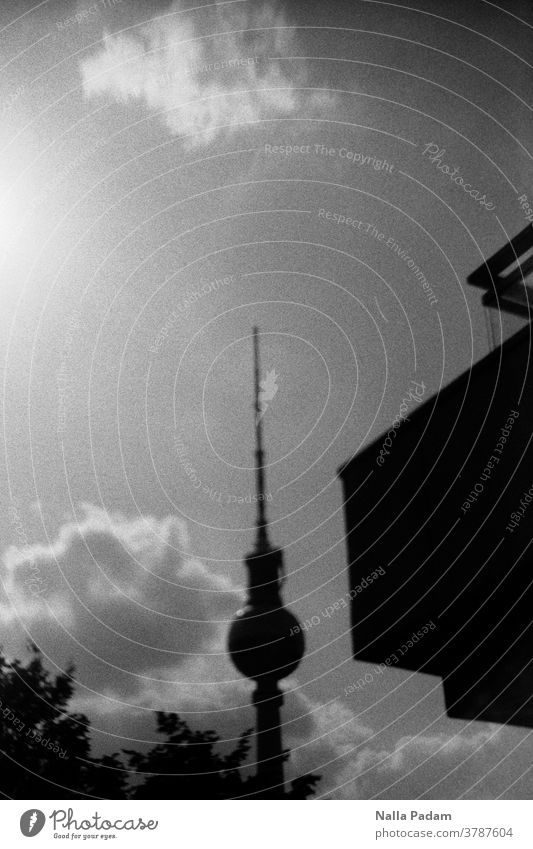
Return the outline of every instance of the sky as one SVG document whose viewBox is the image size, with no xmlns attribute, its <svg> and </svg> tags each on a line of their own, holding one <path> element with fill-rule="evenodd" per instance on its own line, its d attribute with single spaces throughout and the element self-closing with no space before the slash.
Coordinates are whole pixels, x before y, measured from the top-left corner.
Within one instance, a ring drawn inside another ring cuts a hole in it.
<svg viewBox="0 0 533 849">
<path fill-rule="evenodd" d="M 289 777 L 311 770 L 321 773 L 320 798 L 529 798 L 532 792 L 530 731 L 446 718 L 440 679 L 389 669 L 358 692 L 348 688 L 370 669 L 351 658 L 348 608 L 340 603 L 349 589 L 339 465 L 386 430 L 413 379 L 428 398 L 518 327 L 517 320 L 486 311 L 465 278 L 526 223 L 518 198 L 531 191 L 531 8 L 527 2 L 387 2 L 364 0 L 332 4 L 243 0 L 195 4 L 117 0 L 5 2 L 0 7 L 4 52 L 0 77 L 0 259 L 3 451 L 0 489 L 1 593 L 0 643 L 10 656 L 23 656 L 30 638 L 40 646 L 52 670 L 76 665 L 76 706 L 90 717 L 98 753 L 155 740 L 154 710 L 176 710 L 196 728 L 214 727 L 228 745 L 253 724 L 251 685 L 234 670 L 224 650 L 228 623 L 242 602 L 245 583 L 243 558 L 252 546 L 254 518 L 252 326 L 259 325 L 263 372 L 275 370 L 277 389 L 264 415 L 271 538 L 285 551 L 285 601 L 308 627 L 306 658 L 285 685 L 284 736 L 292 751 Z M 454 168 L 470 191 L 451 178 Z"/>
</svg>

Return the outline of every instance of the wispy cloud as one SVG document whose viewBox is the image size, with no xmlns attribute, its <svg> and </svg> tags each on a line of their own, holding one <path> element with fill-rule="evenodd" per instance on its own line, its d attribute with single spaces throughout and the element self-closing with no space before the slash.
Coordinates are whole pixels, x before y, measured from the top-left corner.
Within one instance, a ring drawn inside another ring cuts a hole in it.
<svg viewBox="0 0 533 849">
<path fill-rule="evenodd" d="M 134 741 L 154 741 L 154 710 L 178 711 L 196 728 L 214 728 L 224 740 L 234 740 L 255 721 L 251 704 L 252 683 L 238 676 L 225 649 L 228 621 L 242 602 L 242 592 L 227 578 L 188 554 L 187 528 L 178 517 L 126 516 L 86 504 L 78 522 L 65 521 L 50 545 L 33 544 L 7 547 L 0 562 L 2 594 L 0 598 L 0 642 L 9 655 L 22 654 L 29 636 L 41 647 L 51 662 L 63 669 L 72 659 L 80 685 L 75 707 L 91 716 L 96 750 L 108 751 Z M 339 698 L 327 703 L 309 695 L 297 677 L 285 681 L 284 742 L 292 751 L 290 772 L 293 776 L 312 771 L 323 776 L 317 792 L 329 798 L 411 799 L 416 798 L 494 798 L 508 787 L 507 798 L 531 797 L 531 748 L 525 731 L 478 724 L 473 732 L 461 727 L 458 733 L 404 736 L 389 748 L 381 743 L 382 738 Z"/>
<path fill-rule="evenodd" d="M 280 61 L 281 57 L 298 55 L 298 39 L 285 14 L 268 3 L 258 9 L 256 5 L 237 9 L 217 8 L 206 21 L 206 14 L 182 13 L 178 4 L 172 5 L 170 13 L 130 34 L 104 34 L 103 48 L 82 62 L 81 68 L 84 90 L 87 96 L 107 95 L 119 102 L 140 101 L 156 113 L 173 134 L 183 135 L 185 145 L 191 147 L 208 144 L 220 135 L 234 132 L 242 125 L 273 118 L 321 114 L 333 104 L 333 98 L 328 93 L 303 90 L 309 86 L 309 70 L 304 59 Z"/>
<path fill-rule="evenodd" d="M 240 591 L 228 580 L 189 554 L 185 523 L 173 515 L 158 519 L 152 516 L 132 517 L 109 513 L 87 504 L 78 522 L 66 522 L 51 545 L 11 546 L 4 552 L 0 572 L 5 596 L 0 599 L 0 614 L 4 626 L 0 629 L 0 641 L 10 653 L 20 653 L 30 636 L 54 662 L 63 667 L 71 660 L 75 661 L 78 681 L 99 693 L 113 691 L 125 697 L 135 692 L 147 677 L 165 678 L 165 670 L 172 665 L 174 681 L 177 671 L 190 659 L 212 651 L 212 645 L 221 641 L 226 628 L 225 620 L 230 618 L 241 602 Z"/>
<path fill-rule="evenodd" d="M 505 798 L 530 798 L 532 779 L 530 767 L 531 749 L 526 732 L 483 723 L 476 723 L 473 729 L 459 729 L 456 734 L 437 733 L 401 737 L 390 750 L 374 745 L 362 745 L 335 774 L 335 788 L 330 795 L 334 798 L 420 799 L 494 799 L 501 795 Z"/>
</svg>

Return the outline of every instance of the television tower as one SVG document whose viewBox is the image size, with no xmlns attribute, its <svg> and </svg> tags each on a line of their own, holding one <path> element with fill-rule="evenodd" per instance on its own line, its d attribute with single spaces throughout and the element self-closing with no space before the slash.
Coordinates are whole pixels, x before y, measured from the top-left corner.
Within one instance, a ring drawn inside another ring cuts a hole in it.
<svg viewBox="0 0 533 849">
<path fill-rule="evenodd" d="M 284 696 L 277 683 L 295 670 L 304 654 L 304 637 L 297 619 L 283 604 L 281 593 L 283 578 L 283 554 L 281 549 L 272 547 L 269 540 L 265 506 L 265 483 L 262 416 L 259 401 L 259 349 L 258 328 L 254 327 L 255 428 L 256 444 L 255 456 L 257 505 L 256 536 L 254 549 L 245 559 L 248 576 L 248 592 L 245 607 L 237 612 L 230 627 L 228 645 L 233 662 L 239 671 L 256 683 L 253 699 L 257 716 L 256 738 L 258 795 L 262 798 L 285 798 L 284 773 L 285 755 L 283 751 L 280 714 Z"/>
</svg>

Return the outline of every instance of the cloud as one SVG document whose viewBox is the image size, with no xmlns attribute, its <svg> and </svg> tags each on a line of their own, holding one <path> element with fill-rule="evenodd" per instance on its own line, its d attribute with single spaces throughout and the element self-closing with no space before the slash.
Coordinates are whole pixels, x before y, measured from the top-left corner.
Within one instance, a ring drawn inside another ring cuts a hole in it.
<svg viewBox="0 0 533 849">
<path fill-rule="evenodd" d="M 125 745 L 124 736 L 134 741 L 139 748 L 158 742 L 154 730 L 153 708 L 177 712 L 195 729 L 214 729 L 221 739 L 221 747 L 228 750 L 234 747 L 242 732 L 255 726 L 255 714 L 252 705 L 253 684 L 242 678 L 230 679 L 235 673 L 228 657 L 221 656 L 215 663 L 219 668 L 219 675 L 213 675 L 213 665 L 206 657 L 190 663 L 187 678 L 191 677 L 192 667 L 198 680 L 185 685 L 157 684 L 143 689 L 138 695 L 137 706 L 126 706 L 82 697 L 75 706 L 95 719 L 94 724 L 106 733 L 99 735 L 98 750 L 104 752 Z M 347 763 L 345 755 L 351 755 L 373 735 L 372 729 L 365 725 L 338 699 L 325 705 L 321 700 L 308 696 L 295 678 L 284 681 L 285 692 L 283 710 L 283 744 L 292 751 L 286 771 L 288 780 L 309 773 L 321 775 L 320 793 L 334 792 L 342 776 Z M 255 769 L 253 748 L 248 768 Z"/>
<path fill-rule="evenodd" d="M 283 743 L 292 752 L 286 771 L 288 780 L 309 773 L 322 776 L 316 792 L 323 799 L 453 799 L 461 797 L 476 799 L 496 799 L 501 793 L 506 798 L 530 798 L 533 790 L 531 771 L 531 746 L 524 731 L 479 724 L 474 731 L 462 729 L 456 734 L 443 733 L 402 737 L 390 748 L 379 745 L 379 735 L 338 698 L 328 702 L 309 695 L 295 676 L 283 683 L 286 688 L 283 710 Z M 118 746 L 107 736 L 113 733 L 120 742 L 123 736 L 131 737 L 140 748 L 156 741 L 150 707 L 176 711 L 194 728 L 215 729 L 225 749 L 232 748 L 243 730 L 254 727 L 255 717 L 251 704 L 252 684 L 244 679 L 230 680 L 233 672 L 229 659 L 222 654 L 215 662 L 219 672 L 214 674 L 214 664 L 206 657 L 188 663 L 188 685 L 156 684 L 139 693 L 138 707 L 107 706 L 104 716 L 101 703 L 81 703 L 78 707 L 94 717 L 98 726 L 106 730 L 101 743 L 102 752 Z"/>
<path fill-rule="evenodd" d="M 255 718 L 251 703 L 252 684 L 238 675 L 225 650 L 228 621 L 242 602 L 242 591 L 217 571 L 189 555 L 186 525 L 177 517 L 127 516 L 84 504 L 79 521 L 65 521 L 50 545 L 37 544 L 6 548 L 0 565 L 4 596 L 0 601 L 0 643 L 9 654 L 22 654 L 29 634 L 59 669 L 73 659 L 79 686 L 74 706 L 91 717 L 95 753 L 153 744 L 156 740 L 154 714 L 156 710 L 177 711 L 195 728 L 214 729 L 229 748 L 246 728 L 254 727 Z M 495 798 L 503 792 L 507 798 L 530 798 L 532 794 L 530 734 L 524 730 L 477 724 L 473 732 L 461 724 L 458 734 L 404 736 L 390 747 L 339 698 L 325 703 L 293 677 L 284 682 L 286 691 L 283 710 L 284 744 L 292 750 L 288 778 L 312 772 L 323 776 L 317 791 L 321 797 L 398 799 L 431 798 Z"/>
<path fill-rule="evenodd" d="M 442 733 L 431 735 L 405 736 L 399 739 L 391 750 L 375 748 L 371 746 L 360 747 L 355 757 L 351 758 L 335 776 L 336 787 L 331 793 L 331 798 L 398 799 L 494 799 L 498 797 L 522 799 L 531 797 L 533 782 L 530 769 L 531 745 L 526 732 L 495 725 L 476 723 L 474 731 L 462 730 L 454 735 Z"/>
<path fill-rule="evenodd" d="M 186 525 L 176 517 L 130 517 L 117 513 L 110 515 L 93 505 L 84 505 L 79 522 L 65 521 L 50 545 L 11 546 L 3 553 L 1 577 L 6 596 L 0 607 L 2 626 L 0 641 L 12 653 L 21 653 L 28 634 L 60 669 L 73 659 L 79 683 L 73 706 L 91 717 L 95 753 L 156 742 L 154 710 L 178 711 L 194 728 L 214 728 L 228 747 L 232 747 L 245 729 L 254 726 L 255 718 L 251 702 L 253 684 L 237 674 L 225 649 L 228 621 L 242 602 L 242 592 L 227 579 L 189 555 Z M 325 705 L 307 695 L 296 679 L 287 679 L 284 712 L 284 743 L 294 751 L 289 772 L 294 777 L 314 770 L 324 774 L 323 788 L 335 786 L 335 772 L 344 765 L 343 754 L 352 754 L 355 743 L 364 743 L 372 734 L 340 700 Z"/>
<path fill-rule="evenodd" d="M 120 514 L 110 515 L 95 506 L 84 505 L 80 521 L 64 523 L 51 545 L 12 546 L 5 551 L 2 562 L 2 580 L 5 596 L 0 605 L 0 612 L 4 626 L 1 640 L 6 650 L 19 651 L 30 636 L 55 664 L 63 669 L 70 659 L 75 661 L 78 681 L 100 693 L 112 691 L 125 697 L 136 692 L 145 680 L 164 677 L 171 667 L 174 682 L 189 659 L 213 651 L 213 645 L 219 645 L 228 620 L 242 602 L 242 593 L 228 579 L 189 555 L 186 527 L 176 516 L 128 518 Z"/>
<path fill-rule="evenodd" d="M 84 92 L 88 96 L 109 95 L 118 102 L 141 101 L 151 110 L 158 113 L 171 133 L 184 136 L 184 145 L 190 148 L 210 143 L 222 133 L 228 134 L 237 131 L 240 125 L 274 118 L 320 114 L 332 105 L 333 97 L 327 93 L 300 90 L 309 85 L 309 72 L 304 59 L 280 61 L 282 56 L 293 56 L 298 53 L 297 40 L 284 12 L 267 3 L 260 8 L 218 9 L 210 11 L 210 26 L 198 11 L 184 15 L 178 4 L 174 4 L 169 13 L 130 34 L 104 34 L 102 50 L 82 61 L 81 68 Z"/>
</svg>

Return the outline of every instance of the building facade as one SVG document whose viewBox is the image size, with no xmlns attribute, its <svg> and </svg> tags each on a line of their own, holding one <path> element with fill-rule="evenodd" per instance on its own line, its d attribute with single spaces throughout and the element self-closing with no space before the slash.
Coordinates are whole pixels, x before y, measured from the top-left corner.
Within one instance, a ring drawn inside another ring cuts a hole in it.
<svg viewBox="0 0 533 849">
<path fill-rule="evenodd" d="M 529 324 L 427 401 L 418 403 L 385 434 L 341 467 L 352 601 L 353 651 L 355 659 L 442 676 L 448 715 L 455 717 L 533 726 L 533 407 L 532 332 Z M 364 588 L 361 582 L 377 567 L 383 567 L 384 575 Z"/>
</svg>

